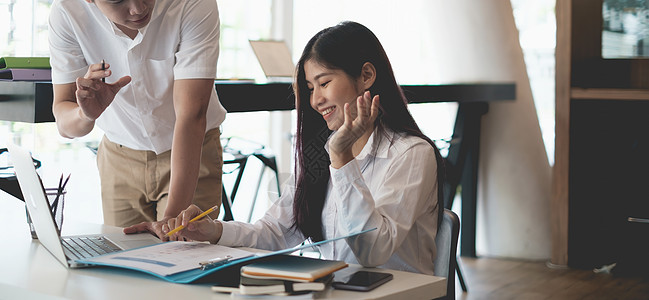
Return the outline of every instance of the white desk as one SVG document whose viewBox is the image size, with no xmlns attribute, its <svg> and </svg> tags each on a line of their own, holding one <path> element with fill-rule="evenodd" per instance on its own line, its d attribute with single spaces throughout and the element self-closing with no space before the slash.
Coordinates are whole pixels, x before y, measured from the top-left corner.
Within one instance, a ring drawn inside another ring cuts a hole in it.
<svg viewBox="0 0 649 300">
<path fill-rule="evenodd" d="M 79 269 L 68 269 L 63 266 L 36 240 L 31 239 L 25 216 L 24 204 L 0 191 L 0 227 L 3 231 L 3 237 L 0 241 L 0 293 L 0 299 L 168 299 L 230 299 L 229 295 L 211 292 L 209 284 L 174 284 L 140 272 L 102 267 Z M 329 289 L 322 297 L 326 299 L 430 299 L 445 295 L 446 288 L 446 278 L 382 269 L 380 271 L 394 273 L 394 279 L 370 292 L 357 292 Z M 119 228 L 99 225 L 87 224 L 75 227 L 71 224 L 64 223 L 63 235 L 100 232 L 119 231 Z M 363 267 L 356 265 L 337 271 L 336 276 L 344 276 Z"/>
</svg>

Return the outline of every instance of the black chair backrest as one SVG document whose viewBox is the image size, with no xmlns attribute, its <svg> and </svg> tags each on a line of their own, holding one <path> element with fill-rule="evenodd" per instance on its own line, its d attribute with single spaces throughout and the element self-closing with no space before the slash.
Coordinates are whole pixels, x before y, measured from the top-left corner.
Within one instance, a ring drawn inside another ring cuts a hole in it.
<svg viewBox="0 0 649 300">
<path fill-rule="evenodd" d="M 434 263 L 434 276 L 447 277 L 447 296 L 441 299 L 455 299 L 455 276 L 457 248 L 457 243 L 459 232 L 459 217 L 452 211 L 448 209 L 444 209 L 443 219 L 437 233 L 436 239 L 437 253 Z"/>
</svg>

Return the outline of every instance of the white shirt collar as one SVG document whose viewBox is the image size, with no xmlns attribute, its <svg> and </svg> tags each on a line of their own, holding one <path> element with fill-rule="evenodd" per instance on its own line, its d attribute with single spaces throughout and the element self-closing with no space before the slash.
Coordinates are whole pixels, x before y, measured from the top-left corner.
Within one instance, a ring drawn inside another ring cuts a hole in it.
<svg viewBox="0 0 649 300">
<path fill-rule="evenodd" d="M 385 158 L 388 156 L 388 152 L 390 147 L 390 143 L 380 143 L 376 149 L 376 153 L 372 153 L 372 149 L 374 141 L 376 135 L 379 134 L 375 128 L 368 140 L 359 154 L 355 157 L 357 160 L 361 160 L 365 159 L 367 155 L 371 154 L 377 157 L 381 158 Z M 386 134 L 381 138 L 385 138 L 389 140 L 393 140 L 396 133 L 386 128 Z M 335 131 L 329 136 L 325 145 L 325 149 L 328 154 L 329 152 L 329 143 L 331 138 L 335 132 Z"/>
<path fill-rule="evenodd" d="M 115 35 L 121 36 L 128 37 L 123 31 L 116 26 L 116 24 L 106 17 L 96 6 L 96 5 L 91 3 L 93 11 L 99 16 L 103 18 L 105 26 L 113 31 Z M 161 7 L 163 6 L 157 5 L 154 1 L 154 7 L 151 13 L 151 17 L 147 25 L 141 29 L 138 30 L 138 34 L 134 40 L 140 39 L 146 33 L 147 29 L 152 22 L 161 15 Z"/>
</svg>

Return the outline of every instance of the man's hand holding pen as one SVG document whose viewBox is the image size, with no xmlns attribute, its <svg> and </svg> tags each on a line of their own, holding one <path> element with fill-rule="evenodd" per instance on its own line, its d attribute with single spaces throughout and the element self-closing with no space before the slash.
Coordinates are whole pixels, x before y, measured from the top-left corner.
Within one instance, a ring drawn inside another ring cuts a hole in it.
<svg viewBox="0 0 649 300">
<path fill-rule="evenodd" d="M 221 222 L 213 219 L 206 215 L 193 221 L 190 221 L 203 213 L 200 208 L 193 204 L 183 211 L 175 218 L 171 218 L 164 222 L 160 221 L 156 222 L 145 222 L 124 228 L 123 233 L 130 234 L 141 232 L 148 232 L 155 233 L 161 240 L 166 241 L 190 240 L 199 241 L 208 241 L 213 244 L 217 243 L 220 239 L 223 229 Z M 169 235 L 166 234 L 183 225 L 183 229 Z M 162 230 L 162 235 L 158 232 Z M 161 223 L 162 227 L 160 228 Z"/>
<path fill-rule="evenodd" d="M 77 78 L 76 83 L 77 88 L 76 93 L 76 99 L 80 109 L 80 117 L 89 121 L 93 121 L 97 119 L 113 101 L 115 96 L 121 88 L 127 85 L 131 80 L 131 76 L 125 76 L 113 83 L 105 83 L 105 78 L 111 75 L 110 66 L 111 65 L 102 60 L 100 63 L 90 65 L 86 74 L 82 77 Z"/>
<path fill-rule="evenodd" d="M 185 239 L 199 241 L 207 241 L 213 244 L 217 243 L 221 236 L 222 230 L 223 228 L 221 223 L 212 219 L 207 215 L 213 209 L 211 209 L 204 212 L 197 206 L 193 204 L 181 212 L 176 218 L 172 218 L 168 220 L 166 225 L 163 225 L 163 231 L 169 235 L 170 240 L 178 240 Z"/>
</svg>

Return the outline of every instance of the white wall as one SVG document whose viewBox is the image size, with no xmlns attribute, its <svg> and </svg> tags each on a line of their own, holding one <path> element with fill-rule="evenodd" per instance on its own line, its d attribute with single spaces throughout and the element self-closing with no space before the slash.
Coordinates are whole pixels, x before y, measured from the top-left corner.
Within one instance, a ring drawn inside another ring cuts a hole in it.
<svg viewBox="0 0 649 300">
<path fill-rule="evenodd" d="M 550 257 L 550 226 L 549 211 L 551 171 L 543 142 L 520 44 L 510 1 L 506 0 L 473 1 L 467 0 L 445 1 L 429 1 L 431 24 L 436 43 L 432 49 L 436 54 L 432 68 L 437 68 L 445 82 L 516 82 L 516 101 L 491 103 L 488 114 L 483 117 L 482 128 L 478 196 L 477 249 L 478 255 L 533 259 L 545 259 Z"/>
</svg>

